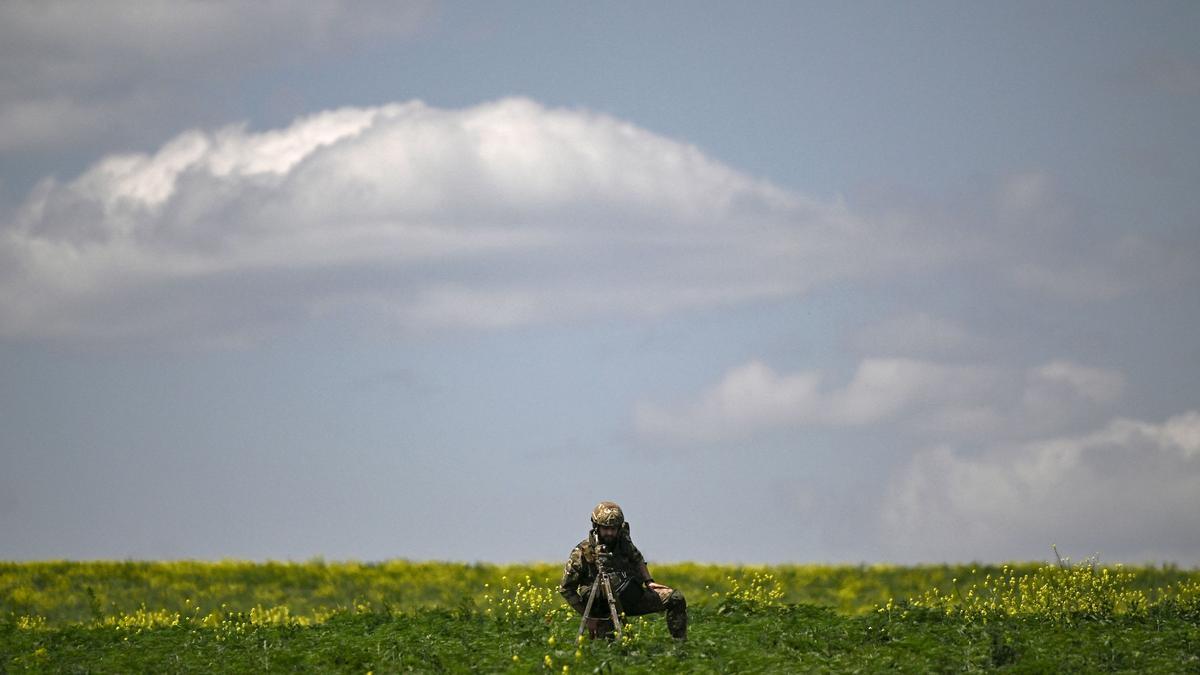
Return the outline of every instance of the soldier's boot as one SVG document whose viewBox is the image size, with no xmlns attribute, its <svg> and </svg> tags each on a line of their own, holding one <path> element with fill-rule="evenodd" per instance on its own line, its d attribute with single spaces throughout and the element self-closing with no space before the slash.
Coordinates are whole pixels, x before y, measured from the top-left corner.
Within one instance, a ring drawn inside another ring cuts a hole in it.
<svg viewBox="0 0 1200 675">
<path fill-rule="evenodd" d="M 664 603 L 666 607 L 666 621 L 668 630 L 673 638 L 681 641 L 686 640 L 688 620 L 686 601 L 682 593 L 677 590 L 673 590 Z"/>
</svg>

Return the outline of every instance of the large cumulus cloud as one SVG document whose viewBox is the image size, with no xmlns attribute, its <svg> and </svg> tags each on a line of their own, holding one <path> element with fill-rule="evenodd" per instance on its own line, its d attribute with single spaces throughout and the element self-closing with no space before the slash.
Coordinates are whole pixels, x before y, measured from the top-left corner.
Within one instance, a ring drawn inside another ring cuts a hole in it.
<svg viewBox="0 0 1200 675">
<path fill-rule="evenodd" d="M 938 256 L 898 229 L 868 227 L 839 202 L 820 203 L 741 174 L 705 156 L 694 147 L 586 110 L 549 109 L 526 99 L 510 99 L 460 110 L 435 109 L 418 102 L 319 113 L 277 130 L 253 133 L 239 126 L 183 133 L 152 154 L 110 155 L 70 182 L 44 181 L 0 231 L 0 324 L 4 337 L 253 339 L 296 320 L 324 314 L 367 316 L 403 331 L 450 325 L 492 326 L 603 315 L 638 315 L 799 293 L 825 280 L 865 276 Z"/>
<path fill-rule="evenodd" d="M 1010 177 L 986 197 L 921 206 L 885 200 L 816 199 L 743 174 L 687 144 L 586 109 L 555 109 L 516 97 L 452 111 L 414 102 L 326 111 L 265 132 L 234 126 L 180 133 L 153 152 L 105 156 L 73 180 L 45 179 L 0 226 L 0 336 L 12 338 L 157 338 L 243 343 L 318 315 L 365 319 L 391 330 L 408 331 L 448 326 L 494 327 L 602 316 L 638 316 L 801 294 L 830 281 L 971 278 L 977 289 L 1013 288 L 1083 301 L 1092 296 L 1069 293 L 1071 269 L 1089 278 L 1106 268 L 1112 298 L 1154 284 L 1177 287 L 1190 277 L 1187 245 L 1160 256 L 1163 246 L 1123 236 L 1098 237 L 1100 254 L 1071 245 L 1082 224 L 1040 173 Z M 957 340 L 959 352 L 978 351 L 951 334 L 953 326 L 924 323 L 910 339 Z M 1108 265 L 1110 250 L 1126 251 L 1123 265 Z"/>
</svg>

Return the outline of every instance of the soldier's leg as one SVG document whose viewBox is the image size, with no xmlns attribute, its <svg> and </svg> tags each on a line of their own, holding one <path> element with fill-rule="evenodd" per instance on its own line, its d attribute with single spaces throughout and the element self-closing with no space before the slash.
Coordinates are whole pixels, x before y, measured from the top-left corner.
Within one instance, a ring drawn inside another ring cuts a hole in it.
<svg viewBox="0 0 1200 675">
<path fill-rule="evenodd" d="M 596 599 L 585 623 L 591 639 L 613 639 L 615 631 L 613 623 L 609 615 L 609 605 L 602 592 Z"/>
<path fill-rule="evenodd" d="M 681 640 L 686 640 L 688 621 L 687 607 L 685 597 L 680 591 L 670 588 L 656 589 L 666 610 L 666 621 L 668 629 L 673 638 Z"/>
<path fill-rule="evenodd" d="M 662 585 L 654 589 L 646 588 L 643 593 L 639 595 L 631 601 L 626 601 L 624 607 L 626 615 L 633 616 L 665 611 L 667 627 L 672 637 L 679 639 L 686 639 L 688 619 L 685 599 L 682 592 Z"/>
<path fill-rule="evenodd" d="M 589 638 L 594 639 L 606 639 L 610 640 L 614 638 L 614 627 L 610 618 L 589 618 L 586 622 Z"/>
</svg>

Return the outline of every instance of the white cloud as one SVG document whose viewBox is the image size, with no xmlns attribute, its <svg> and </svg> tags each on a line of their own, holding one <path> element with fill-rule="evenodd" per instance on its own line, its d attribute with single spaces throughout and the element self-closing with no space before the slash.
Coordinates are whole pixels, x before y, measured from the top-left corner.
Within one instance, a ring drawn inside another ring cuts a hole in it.
<svg viewBox="0 0 1200 675">
<path fill-rule="evenodd" d="M 1017 372 L 995 366 L 942 363 L 906 358 L 868 358 L 861 361 L 850 380 L 840 387 L 825 385 L 826 376 L 813 370 L 781 375 L 758 360 L 732 369 L 717 383 L 705 390 L 694 401 L 673 406 L 644 402 L 635 408 L 635 426 L 643 437 L 657 441 L 697 443 L 743 438 L 762 432 L 792 431 L 811 426 L 854 427 L 891 423 L 918 436 L 944 438 L 1023 438 L 1071 428 L 1092 418 L 1119 397 L 1124 381 L 1120 373 L 1061 360 Z"/>
<path fill-rule="evenodd" d="M 781 375 L 757 361 L 732 369 L 716 384 L 702 393 L 696 402 L 672 408 L 648 403 L 638 405 L 635 424 L 641 434 L 654 439 L 703 442 L 742 437 L 774 429 L 794 429 L 809 425 L 860 426 L 894 419 L 903 412 L 933 400 L 958 399 L 962 394 L 986 388 L 997 375 L 988 369 L 966 366 L 948 366 L 908 359 L 881 359 L 862 360 L 850 381 L 840 388 L 825 387 L 822 373 L 810 371 Z"/>
<path fill-rule="evenodd" d="M 892 418 L 907 409 L 943 400 L 961 400 L 993 386 L 999 381 L 999 373 L 991 369 L 973 366 L 945 365 L 907 359 L 867 359 L 860 364 L 853 378 L 844 389 L 832 392 L 829 397 L 826 419 L 835 424 L 859 425 L 873 423 Z"/>
<path fill-rule="evenodd" d="M 1124 379 L 1120 374 L 1108 370 L 1088 367 L 1066 361 L 1055 361 L 1035 369 L 1032 373 L 1032 377 L 1039 381 L 1052 385 L 1059 384 L 1065 385 L 1080 395 L 1099 403 L 1111 402 L 1118 398 L 1124 385 Z"/>
<path fill-rule="evenodd" d="M 239 126 L 182 133 L 153 154 L 110 155 L 70 182 L 44 181 L 0 232 L 0 257 L 9 262 L 0 276 L 0 334 L 9 337 L 181 337 L 216 341 L 250 339 L 305 317 L 351 311 L 413 331 L 444 325 L 495 326 L 606 315 L 641 315 L 797 294 L 831 279 L 862 278 L 926 260 L 919 239 L 875 233 L 839 203 L 819 203 L 740 174 L 706 157 L 692 146 L 660 137 L 622 121 L 581 110 L 548 109 L 525 99 L 511 99 L 461 110 L 439 110 L 416 102 L 372 108 L 335 110 L 300 119 L 285 129 L 252 133 Z"/>
<path fill-rule="evenodd" d="M 973 260 L 982 269 L 1012 270 L 1022 246 L 997 246 L 998 260 L 987 260 L 985 241 L 1005 239 L 949 219 L 885 209 L 860 212 L 840 200 L 818 201 L 739 173 L 688 145 L 587 110 L 548 109 L 526 99 L 511 99 L 460 110 L 440 110 L 417 102 L 327 111 L 297 120 L 286 128 L 251 133 L 243 126 L 185 131 L 154 152 L 106 156 L 72 181 L 44 180 L 0 229 L 0 337 L 159 338 L 240 343 L 314 317 L 350 313 L 404 332 L 450 326 L 494 327 L 605 316 L 639 316 L 798 295 L 829 282 L 949 275 Z M 933 356 L 973 354 L 985 344 L 956 324 L 917 312 L 885 326 L 875 342 L 895 342 L 874 354 Z M 1048 179 L 1036 174 L 1011 180 L 995 208 L 1019 241 L 1029 218 L 1043 225 L 1070 220 L 1057 214 Z M 843 424 L 878 416 L 891 396 L 906 399 L 908 380 L 885 384 L 863 381 L 853 396 L 820 416 Z M 1158 259 L 1155 245 L 1127 238 L 1113 244 L 1129 261 L 1129 275 Z M 950 426 L 1003 418 L 973 403 L 943 415 Z M 1186 246 L 1171 267 L 1174 281 L 1186 278 Z"/>
<path fill-rule="evenodd" d="M 966 454 L 944 445 L 918 453 L 890 485 L 880 519 L 892 555 L 904 560 L 994 560 L 1044 556 L 1053 543 L 1078 557 L 1096 554 L 1107 560 L 1141 561 L 1164 554 L 1181 561 L 1200 561 L 1200 550 L 1194 538 L 1194 515 L 1200 506 L 1200 412 L 1191 411 L 1156 424 L 1117 418 L 1093 433 L 1011 445 L 994 446 L 982 453 Z"/>
<path fill-rule="evenodd" d="M 813 418 L 824 404 L 821 392 L 819 374 L 807 372 L 781 376 L 761 362 L 755 361 L 729 371 L 720 383 L 706 391 L 698 402 L 680 411 L 670 411 L 655 405 L 643 404 L 637 408 L 636 421 L 639 432 L 645 435 L 690 440 L 707 440 L 740 435 L 752 430 L 775 427 Z"/>
</svg>

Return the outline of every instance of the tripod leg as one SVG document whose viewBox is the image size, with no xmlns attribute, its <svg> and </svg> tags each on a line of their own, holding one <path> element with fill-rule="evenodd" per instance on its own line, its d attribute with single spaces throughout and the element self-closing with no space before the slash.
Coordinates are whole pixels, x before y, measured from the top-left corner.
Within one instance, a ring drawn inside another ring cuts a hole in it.
<svg viewBox="0 0 1200 675">
<path fill-rule="evenodd" d="M 592 586 L 581 620 L 579 631 L 579 635 L 583 635 L 590 612 L 600 584 L 600 576 L 598 575 Z"/>
<path fill-rule="evenodd" d="M 612 591 L 608 576 L 606 574 L 602 576 L 611 616 L 614 624 L 616 635 L 616 639 L 620 640 L 622 636 L 623 628 L 619 618 L 618 608 L 616 600 Z"/>
</svg>

